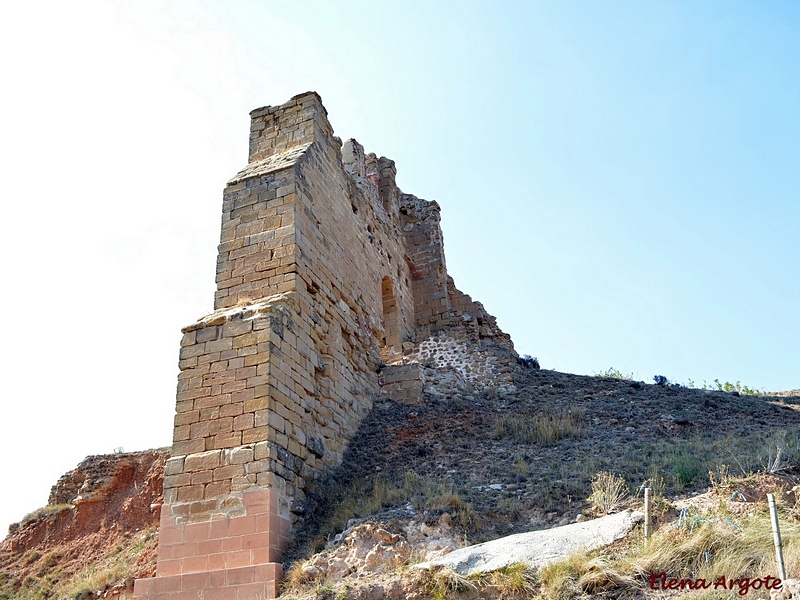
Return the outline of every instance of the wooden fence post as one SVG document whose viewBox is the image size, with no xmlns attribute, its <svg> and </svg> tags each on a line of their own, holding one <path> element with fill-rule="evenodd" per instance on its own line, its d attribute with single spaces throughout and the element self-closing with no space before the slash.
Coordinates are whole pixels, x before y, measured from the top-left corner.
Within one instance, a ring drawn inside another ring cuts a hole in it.
<svg viewBox="0 0 800 600">
<path fill-rule="evenodd" d="M 767 494 L 770 511 L 773 535 L 779 574 L 782 581 L 786 581 L 786 575 L 782 551 L 782 543 L 778 519 L 777 508 L 773 494 Z"/>
</svg>

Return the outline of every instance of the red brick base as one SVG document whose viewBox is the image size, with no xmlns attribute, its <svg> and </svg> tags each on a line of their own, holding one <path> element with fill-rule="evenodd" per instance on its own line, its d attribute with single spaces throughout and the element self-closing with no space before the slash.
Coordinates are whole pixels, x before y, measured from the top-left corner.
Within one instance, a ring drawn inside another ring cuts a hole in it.
<svg viewBox="0 0 800 600">
<path fill-rule="evenodd" d="M 271 489 L 262 489 L 243 492 L 245 515 L 217 518 L 196 523 L 176 524 L 175 505 L 163 505 L 159 534 L 157 572 L 155 578 L 135 580 L 134 600 L 185 600 L 202 598 L 206 600 L 262 600 L 276 598 L 282 571 L 280 559 L 288 538 L 290 521 L 278 515 L 278 497 Z"/>
</svg>

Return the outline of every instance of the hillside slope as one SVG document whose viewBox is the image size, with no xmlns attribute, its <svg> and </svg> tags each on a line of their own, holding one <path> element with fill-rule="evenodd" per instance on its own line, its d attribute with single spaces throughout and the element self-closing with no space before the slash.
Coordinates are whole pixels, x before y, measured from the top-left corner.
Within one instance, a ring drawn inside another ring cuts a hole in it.
<svg viewBox="0 0 800 600">
<path fill-rule="evenodd" d="M 164 449 L 160 450 L 86 457 L 77 468 L 62 476 L 52 489 L 47 507 L 30 514 L 21 522 L 11 526 L 8 537 L 0 544 L 0 598 L 6 599 L 94 597 L 97 590 L 108 591 L 115 588 L 108 598 L 132 589 L 133 578 L 153 576 L 155 571 L 156 533 L 162 497 L 164 463 L 169 453 Z"/>
<path fill-rule="evenodd" d="M 303 509 L 304 522 L 284 560 L 290 581 L 309 579 L 322 583 L 329 572 L 341 579 L 360 577 L 361 571 L 384 572 L 390 566 L 418 559 L 423 551 L 439 551 L 519 532 L 542 529 L 591 517 L 591 481 L 601 470 L 622 475 L 633 492 L 646 480 L 668 497 L 687 496 L 706 491 L 711 470 L 718 481 L 734 474 L 773 470 L 790 483 L 799 462 L 800 398 L 793 396 L 757 397 L 521 368 L 514 374 L 516 390 L 503 394 L 493 392 L 455 393 L 412 405 L 385 400 L 376 404 L 348 449 L 344 463 L 311 491 L 308 503 Z M 114 597 L 136 577 L 152 576 L 165 450 L 129 454 L 89 458 L 55 485 L 49 508 L 15 526 L 0 547 L 0 598 Z M 301 561 L 326 547 L 313 567 Z M 363 550 L 390 547 L 392 552 L 380 556 Z M 293 563 L 307 565 L 301 575 Z M 350 549 L 348 540 L 361 540 Z"/>
<path fill-rule="evenodd" d="M 375 497 L 386 506 L 406 500 L 424 502 L 428 522 L 455 508 L 458 533 L 475 542 L 572 521 L 586 509 L 593 476 L 602 471 L 618 474 L 634 489 L 650 478 L 663 486 L 668 497 L 707 490 L 710 472 L 741 475 L 766 469 L 780 447 L 779 467 L 799 464 L 800 398 L 757 396 L 648 384 L 620 379 L 574 375 L 545 370 L 519 369 L 515 376 L 516 392 L 500 395 L 491 391 L 433 399 L 417 406 L 386 401 L 376 405 L 348 450 L 343 464 L 316 494 L 318 506 L 310 506 L 306 526 L 299 537 L 304 540 L 334 535 L 350 517 L 375 509 Z"/>
</svg>

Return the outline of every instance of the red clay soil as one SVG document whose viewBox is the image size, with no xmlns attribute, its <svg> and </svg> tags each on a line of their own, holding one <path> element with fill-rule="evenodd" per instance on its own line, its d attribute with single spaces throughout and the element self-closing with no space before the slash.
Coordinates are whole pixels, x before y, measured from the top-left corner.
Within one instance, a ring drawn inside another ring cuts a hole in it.
<svg viewBox="0 0 800 600">
<path fill-rule="evenodd" d="M 88 457 L 74 470 L 63 476 L 52 490 L 48 507 L 30 515 L 22 522 L 11 526 L 8 537 L 0 544 L 0 599 L 30 596 L 37 592 L 40 597 L 48 597 L 90 566 L 107 565 L 109 555 L 119 554 L 132 568 L 128 577 L 149 577 L 155 574 L 156 535 L 163 496 L 164 463 L 168 457 L 167 449 L 140 452 Z M 109 581 L 108 585 L 119 582 Z"/>
</svg>

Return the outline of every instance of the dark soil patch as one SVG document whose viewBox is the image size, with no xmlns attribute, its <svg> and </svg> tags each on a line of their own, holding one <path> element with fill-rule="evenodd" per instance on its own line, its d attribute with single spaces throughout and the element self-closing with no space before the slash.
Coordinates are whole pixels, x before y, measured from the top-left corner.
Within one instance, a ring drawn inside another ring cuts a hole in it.
<svg viewBox="0 0 800 600">
<path fill-rule="evenodd" d="M 469 513 L 462 526 L 471 544 L 519 532 L 550 527 L 587 510 L 592 477 L 604 470 L 623 476 L 634 494 L 647 479 L 663 479 L 665 497 L 703 491 L 709 487 L 708 471 L 740 475 L 767 469 L 780 446 L 782 471 L 791 475 L 800 461 L 797 426 L 800 422 L 800 398 L 750 396 L 531 369 L 519 369 L 515 375 L 516 391 L 503 396 L 492 391 L 427 400 L 417 406 L 386 400 L 376 404 L 347 450 L 343 464 L 311 495 L 304 520 L 286 560 L 305 555 L 343 528 L 348 517 L 358 518 L 411 503 L 431 522 L 445 512 Z M 536 422 L 547 432 L 568 421 L 574 426 L 570 433 L 553 441 L 537 441 Z M 382 493 L 385 487 L 397 490 L 395 494 Z M 453 495 L 441 499 L 443 489 Z"/>
</svg>

